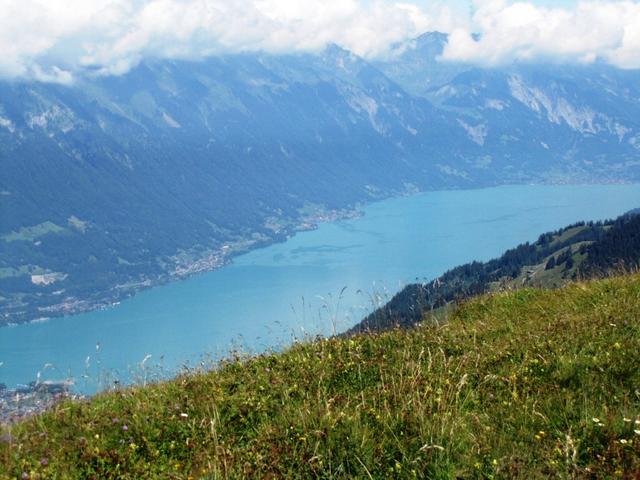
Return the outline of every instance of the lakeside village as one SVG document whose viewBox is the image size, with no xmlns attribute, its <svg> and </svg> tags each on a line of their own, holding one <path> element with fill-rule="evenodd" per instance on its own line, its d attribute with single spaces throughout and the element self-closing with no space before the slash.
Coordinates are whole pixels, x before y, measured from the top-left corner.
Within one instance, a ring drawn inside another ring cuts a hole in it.
<svg viewBox="0 0 640 480">
<path fill-rule="evenodd" d="M 82 396 L 72 393 L 73 382 L 69 381 L 45 381 L 43 382 L 33 381 L 26 385 L 21 385 L 14 389 L 10 389 L 4 384 L 0 383 L 0 424 L 13 423 L 23 419 L 40 413 L 55 404 L 67 398 L 80 398 Z"/>
</svg>

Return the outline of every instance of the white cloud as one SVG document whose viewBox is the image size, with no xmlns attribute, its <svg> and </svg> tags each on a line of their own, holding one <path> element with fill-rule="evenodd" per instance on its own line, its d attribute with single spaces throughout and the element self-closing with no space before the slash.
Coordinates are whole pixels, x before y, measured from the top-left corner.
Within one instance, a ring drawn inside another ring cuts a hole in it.
<svg viewBox="0 0 640 480">
<path fill-rule="evenodd" d="M 119 74 L 126 72 L 144 58 L 198 58 L 219 53 L 262 50 L 270 52 L 317 51 L 333 41 L 365 57 L 383 55 L 390 45 L 431 30 L 452 32 L 443 59 L 495 65 L 517 60 L 557 59 L 564 61 L 588 62 L 600 59 L 625 68 L 640 68 L 640 3 L 631 0 L 585 1 L 572 9 L 536 7 L 532 2 L 507 3 L 501 0 L 475 0 L 473 15 L 453 2 L 421 0 L 0 0 L 0 76 L 66 83 L 84 72 Z M 473 41 L 472 31 L 483 35 L 480 41 Z"/>
<path fill-rule="evenodd" d="M 181 58 L 196 58 L 217 53 L 262 50 L 273 52 L 319 50 L 331 42 L 336 42 L 364 56 L 380 54 L 390 44 L 430 30 L 447 27 L 439 22 L 448 8 L 438 8 L 438 16 L 430 17 L 428 10 L 409 3 L 379 0 L 74 0 L 0 0 L 0 75 L 12 77 L 29 77 L 47 81 L 68 82 L 79 70 L 115 74 L 124 73 L 144 57 Z"/>
<path fill-rule="evenodd" d="M 592 63 L 597 60 L 604 61 L 621 68 L 640 68 L 640 3 L 628 0 L 608 1 L 581 1 L 573 8 L 548 8 L 537 6 L 529 2 L 508 2 L 504 0 L 475 0 L 475 11 L 471 20 L 471 27 L 454 29 L 451 34 L 442 59 L 490 65 L 499 65 L 516 61 L 556 61 L 582 63 Z M 479 41 L 473 41 L 472 32 L 481 34 Z"/>
</svg>

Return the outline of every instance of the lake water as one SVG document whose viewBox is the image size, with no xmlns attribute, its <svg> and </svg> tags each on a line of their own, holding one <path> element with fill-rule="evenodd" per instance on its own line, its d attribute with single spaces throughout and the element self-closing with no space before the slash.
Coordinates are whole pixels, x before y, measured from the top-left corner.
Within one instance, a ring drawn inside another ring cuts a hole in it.
<svg viewBox="0 0 640 480">
<path fill-rule="evenodd" d="M 142 378 L 151 371 L 175 372 L 182 364 L 196 366 L 204 354 L 216 358 L 234 347 L 248 353 L 286 346 L 294 339 L 317 333 L 327 334 L 349 328 L 371 311 L 373 306 L 389 298 L 407 283 L 432 278 L 452 267 L 473 260 L 487 260 L 520 243 L 535 240 L 539 234 L 581 220 L 612 218 L 640 205 L 640 185 L 613 185 L 609 186 L 513 186 L 478 190 L 434 192 L 384 201 L 367 206 L 363 218 L 321 225 L 318 230 L 299 234 L 286 242 L 248 253 L 235 259 L 233 265 L 180 282 L 145 291 L 111 309 L 33 324 L 0 329 L 0 382 L 13 386 L 33 380 L 40 371 L 41 378 L 62 379 L 73 376 L 79 390 L 89 393 L 116 378 L 123 382 Z"/>
</svg>

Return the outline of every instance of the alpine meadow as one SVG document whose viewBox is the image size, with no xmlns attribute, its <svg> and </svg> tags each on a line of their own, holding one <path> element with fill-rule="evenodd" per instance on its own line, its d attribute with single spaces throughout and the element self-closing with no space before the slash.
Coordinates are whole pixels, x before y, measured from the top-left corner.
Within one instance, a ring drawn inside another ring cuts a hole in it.
<svg viewBox="0 0 640 480">
<path fill-rule="evenodd" d="M 0 0 L 0 480 L 131 479 L 640 479 L 640 0 L 296 0 Z"/>
</svg>

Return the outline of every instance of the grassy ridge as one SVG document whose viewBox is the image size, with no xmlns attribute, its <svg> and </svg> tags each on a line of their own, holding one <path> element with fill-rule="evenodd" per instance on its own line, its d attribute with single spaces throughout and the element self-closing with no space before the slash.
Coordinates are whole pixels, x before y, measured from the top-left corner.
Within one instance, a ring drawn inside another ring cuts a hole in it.
<svg viewBox="0 0 640 480">
<path fill-rule="evenodd" d="M 589 279 L 607 277 L 613 272 L 632 271 L 640 267 L 640 216 L 631 212 L 616 219 L 603 222 L 580 222 L 553 232 L 544 233 L 533 243 L 527 242 L 505 252 L 501 257 L 485 262 L 476 261 L 453 268 L 431 282 L 407 285 L 386 304 L 373 312 L 347 333 L 355 333 L 387 330 L 397 326 L 408 327 L 421 321 L 425 313 L 479 295 L 515 287 L 558 288 L 575 279 Z"/>
<path fill-rule="evenodd" d="M 639 475 L 640 467 L 640 274 L 574 285 L 556 291 L 528 290 L 496 294 L 470 301 L 453 313 L 448 324 L 301 344 L 282 354 L 228 362 L 217 372 L 182 377 L 166 383 L 101 395 L 86 403 L 67 403 L 40 417 L 12 427 L 0 445 L 0 478 L 165 478 L 169 479 L 222 478 L 595 478 Z"/>
</svg>

